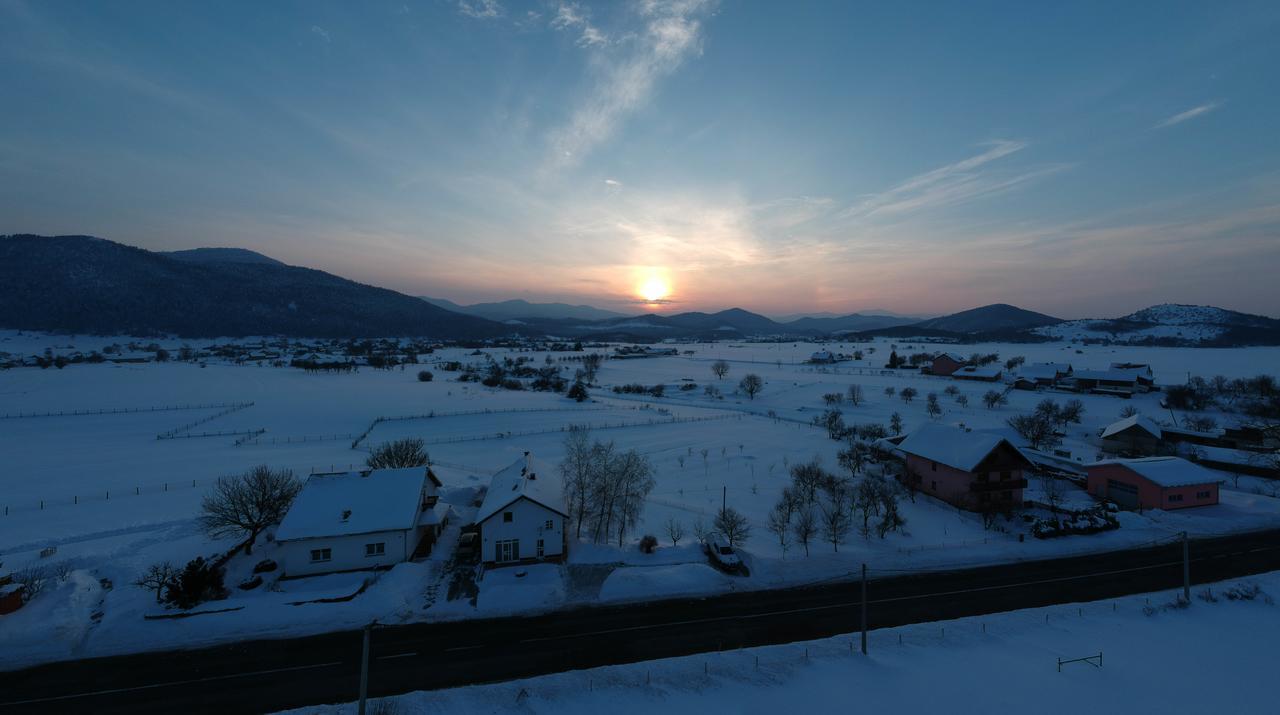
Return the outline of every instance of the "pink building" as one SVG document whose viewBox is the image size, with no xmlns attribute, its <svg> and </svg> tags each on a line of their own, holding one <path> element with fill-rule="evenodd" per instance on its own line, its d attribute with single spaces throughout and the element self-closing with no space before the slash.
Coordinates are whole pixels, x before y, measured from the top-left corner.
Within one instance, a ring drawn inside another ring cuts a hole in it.
<svg viewBox="0 0 1280 715">
<path fill-rule="evenodd" d="M 972 431 L 960 428 L 930 423 L 909 434 L 897 447 L 905 454 L 907 470 L 903 478 L 920 491 L 962 508 L 975 511 L 1006 510 L 1023 504 L 1023 490 L 1027 485 L 1024 471 L 1032 466 L 1029 460 L 1009 442 L 998 434 Z"/>
<path fill-rule="evenodd" d="M 1108 460 L 1089 465 L 1087 483 L 1088 492 L 1098 498 L 1106 498 L 1127 509 L 1162 509 L 1167 510 L 1218 504 L 1220 479 L 1211 471 L 1179 457 L 1164 456 L 1135 459 Z"/>
<path fill-rule="evenodd" d="M 934 357 L 927 371 L 928 373 L 941 376 L 949 376 L 967 364 L 967 360 L 963 357 L 953 353 L 941 353 Z"/>
</svg>

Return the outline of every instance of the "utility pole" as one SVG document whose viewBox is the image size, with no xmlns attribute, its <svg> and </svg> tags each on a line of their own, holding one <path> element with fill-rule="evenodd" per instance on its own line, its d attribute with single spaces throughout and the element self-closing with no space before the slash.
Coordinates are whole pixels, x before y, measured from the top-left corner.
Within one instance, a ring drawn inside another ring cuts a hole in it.
<svg viewBox="0 0 1280 715">
<path fill-rule="evenodd" d="M 1191 599 L 1190 590 L 1189 542 L 1188 531 L 1182 531 L 1182 536 L 1183 574 L 1183 596 L 1185 601 L 1189 604 Z"/>
<path fill-rule="evenodd" d="M 366 711 L 367 690 L 368 680 L 368 667 L 369 661 L 371 632 L 375 621 L 368 624 L 364 627 L 359 691 L 358 711 L 358 715 L 365 715 Z"/>
<path fill-rule="evenodd" d="M 861 585 L 861 651 L 863 655 L 867 655 L 867 567 L 863 562 L 861 572 L 862 572 Z"/>
<path fill-rule="evenodd" d="M 727 485 L 722 485 L 722 513 L 726 510 L 727 506 Z"/>
</svg>

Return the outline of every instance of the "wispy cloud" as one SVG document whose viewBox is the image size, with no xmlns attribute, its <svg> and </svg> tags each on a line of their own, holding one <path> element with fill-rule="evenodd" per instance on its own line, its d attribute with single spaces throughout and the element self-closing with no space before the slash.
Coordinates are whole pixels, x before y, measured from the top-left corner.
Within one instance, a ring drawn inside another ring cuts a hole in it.
<svg viewBox="0 0 1280 715">
<path fill-rule="evenodd" d="M 647 102 L 658 80 L 674 72 L 686 59 L 700 52 L 702 27 L 699 16 L 711 4 L 705 0 L 651 0 L 640 5 L 638 11 L 644 29 L 627 35 L 626 40 L 607 44 L 610 51 L 601 56 L 602 73 L 592 89 L 575 109 L 566 125 L 551 132 L 552 169 L 576 164 L 595 147 L 612 136 L 618 125 L 632 112 Z"/>
<path fill-rule="evenodd" d="M 1155 124 L 1153 128 L 1158 129 L 1173 126 L 1194 118 L 1208 113 L 1216 109 L 1221 106 L 1221 102 L 1213 101 L 1208 103 L 1197 106 L 1169 117 Z"/>
<path fill-rule="evenodd" d="M 330 33 L 323 28 L 317 25 L 313 25 L 309 28 L 311 32 L 320 38 L 326 43 L 330 43 Z"/>
<path fill-rule="evenodd" d="M 459 12 L 467 16 L 478 19 L 491 19 L 499 17 L 504 14 L 504 7 L 496 0 L 458 0 L 458 4 Z"/>
<path fill-rule="evenodd" d="M 607 178 L 603 180 L 607 186 L 614 187 L 619 187 L 622 185 L 620 181 L 611 178 Z"/>
<path fill-rule="evenodd" d="M 558 6 L 556 15 L 549 23 L 552 28 L 563 31 L 576 29 L 580 31 L 579 37 L 576 43 L 582 47 L 588 47 L 608 44 L 608 38 L 601 30 L 590 23 L 588 12 L 575 2 L 562 2 Z"/>
<path fill-rule="evenodd" d="M 864 196 L 840 213 L 841 218 L 858 219 L 923 210 L 970 201 L 1003 192 L 1035 179 L 1069 168 L 1069 164 L 1054 164 L 1015 172 L 990 170 L 986 165 L 1021 151 L 1028 146 L 1027 142 L 1016 140 L 999 140 L 990 143 L 986 151 L 962 160 L 922 173 L 881 192 Z"/>
</svg>

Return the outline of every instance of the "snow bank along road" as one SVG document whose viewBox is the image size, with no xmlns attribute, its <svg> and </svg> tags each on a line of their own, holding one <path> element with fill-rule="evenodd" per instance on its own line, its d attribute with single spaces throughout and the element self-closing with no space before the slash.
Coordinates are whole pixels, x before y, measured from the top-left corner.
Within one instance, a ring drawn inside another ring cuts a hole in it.
<svg viewBox="0 0 1280 715">
<path fill-rule="evenodd" d="M 712 598 L 659 601 L 521 617 L 398 626 L 373 630 L 369 692 L 373 696 L 510 679 L 573 669 L 824 637 L 858 630 L 860 619 L 860 585 L 849 581 L 795 589 L 745 592 Z M 256 641 L 196 650 L 153 653 L 65 662 L 0 673 L 0 711 L 129 713 L 182 711 L 259 712 L 353 699 L 358 689 L 362 633 L 349 631 L 288 640 Z M 871 629 L 1175 588 L 1183 584 L 1182 544 L 1171 544 L 1084 556 L 933 573 L 881 572 L 868 585 L 868 618 Z M 1280 569 L 1280 529 L 1190 542 L 1192 582 L 1203 583 Z"/>
</svg>

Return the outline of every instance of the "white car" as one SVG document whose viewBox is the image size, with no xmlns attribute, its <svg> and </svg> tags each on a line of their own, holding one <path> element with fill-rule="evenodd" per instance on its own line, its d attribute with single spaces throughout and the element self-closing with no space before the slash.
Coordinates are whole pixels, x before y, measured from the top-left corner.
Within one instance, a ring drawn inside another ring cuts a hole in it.
<svg viewBox="0 0 1280 715">
<path fill-rule="evenodd" d="M 722 534 L 713 534 L 706 537 L 705 544 L 712 558 L 723 568 L 729 571 L 735 571 L 741 568 L 742 560 Z"/>
</svg>

